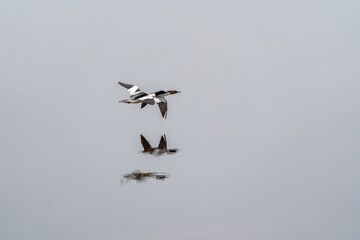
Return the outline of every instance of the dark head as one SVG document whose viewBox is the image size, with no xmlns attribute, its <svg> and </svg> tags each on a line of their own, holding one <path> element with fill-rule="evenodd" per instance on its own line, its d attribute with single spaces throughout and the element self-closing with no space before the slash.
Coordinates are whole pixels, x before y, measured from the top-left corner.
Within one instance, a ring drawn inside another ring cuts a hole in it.
<svg viewBox="0 0 360 240">
<path fill-rule="evenodd" d="M 166 94 L 166 92 L 162 90 L 155 92 L 156 97 L 157 96 Z"/>
</svg>

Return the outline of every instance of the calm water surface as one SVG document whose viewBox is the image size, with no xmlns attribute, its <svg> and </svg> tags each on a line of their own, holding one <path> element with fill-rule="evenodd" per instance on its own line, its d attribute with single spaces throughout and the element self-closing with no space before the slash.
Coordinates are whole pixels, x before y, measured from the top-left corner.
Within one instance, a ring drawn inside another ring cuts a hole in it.
<svg viewBox="0 0 360 240">
<path fill-rule="evenodd" d="M 359 121 L 359 40 L 357 3 L 285 3 L 278 1 L 271 3 L 199 1 L 178 3 L 78 3 L 71 6 L 59 3 L 25 3 L 21 6 L 6 0 L 0 11 L 2 31 L 0 69 L 1 88 L 0 151 L 0 239 L 7 239 L 264 239 L 360 239 Z M 162 119 L 157 105 L 141 109 L 139 105 L 121 104 L 117 101 L 126 98 L 128 93 L 116 81 L 139 85 L 146 92 L 177 89 L 183 92 L 167 98 L 169 110 L 167 119 Z"/>
</svg>

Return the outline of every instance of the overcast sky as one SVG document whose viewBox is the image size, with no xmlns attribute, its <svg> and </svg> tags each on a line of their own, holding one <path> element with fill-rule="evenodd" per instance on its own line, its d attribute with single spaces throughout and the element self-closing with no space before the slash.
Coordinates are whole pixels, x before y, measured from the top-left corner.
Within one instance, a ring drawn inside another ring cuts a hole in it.
<svg viewBox="0 0 360 240">
<path fill-rule="evenodd" d="M 359 1 L 214 1 L 11 1 L 3 0 L 0 4 L 0 107 L 1 111 L 0 126 L 0 239 L 7 239 L 281 239 L 360 239 L 359 148 L 360 26 Z M 137 85 L 146 92 L 161 90 L 181 90 L 180 94 L 168 97 L 168 118 L 163 120 L 156 105 L 139 110 L 141 106 L 117 103 L 128 96 L 127 90 L 118 85 L 118 81 Z M 182 149 L 174 155 L 156 157 L 141 154 L 140 133 L 156 146 L 161 136 L 166 133 L 169 148 Z M 122 176 L 136 170 L 166 173 L 169 177 L 162 181 L 153 179 L 140 183 L 122 182 Z"/>
</svg>

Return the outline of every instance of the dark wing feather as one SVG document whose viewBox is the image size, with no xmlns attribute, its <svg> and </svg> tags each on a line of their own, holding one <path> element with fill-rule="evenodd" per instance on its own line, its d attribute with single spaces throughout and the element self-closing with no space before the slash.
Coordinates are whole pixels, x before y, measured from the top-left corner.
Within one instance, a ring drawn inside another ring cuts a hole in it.
<svg viewBox="0 0 360 240">
<path fill-rule="evenodd" d="M 127 89 L 132 88 L 134 85 L 123 83 L 122 82 L 118 82 L 119 84 Z"/>
<path fill-rule="evenodd" d="M 167 103 L 166 99 L 162 97 L 158 97 L 158 100 L 160 100 L 160 102 L 158 102 L 158 104 L 162 117 L 165 118 L 167 117 Z"/>
<path fill-rule="evenodd" d="M 167 104 L 162 102 L 160 103 L 158 103 L 158 104 L 162 117 L 165 118 L 167 117 Z"/>
<path fill-rule="evenodd" d="M 142 102 L 144 102 L 148 104 L 153 105 L 155 104 L 155 100 L 153 99 L 143 99 Z"/>
<path fill-rule="evenodd" d="M 144 92 L 141 91 L 131 96 L 131 98 L 135 100 L 141 98 L 145 96 L 146 96 L 148 95 Z"/>
<path fill-rule="evenodd" d="M 147 150 L 151 149 L 151 145 L 149 143 L 143 135 L 141 135 L 141 142 L 144 149 L 144 151 L 149 151 Z"/>
<path fill-rule="evenodd" d="M 141 105 L 141 109 L 145 107 L 147 104 L 146 102 L 142 102 Z"/>
<path fill-rule="evenodd" d="M 161 149 L 167 149 L 167 144 L 166 137 L 167 136 L 163 135 L 160 140 L 158 148 Z"/>
</svg>

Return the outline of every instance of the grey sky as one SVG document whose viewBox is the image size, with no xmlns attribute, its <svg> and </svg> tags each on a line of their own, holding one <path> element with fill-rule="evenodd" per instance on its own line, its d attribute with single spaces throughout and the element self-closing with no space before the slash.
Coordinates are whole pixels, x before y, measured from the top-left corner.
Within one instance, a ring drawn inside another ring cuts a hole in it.
<svg viewBox="0 0 360 240">
<path fill-rule="evenodd" d="M 0 106 L 1 111 L 0 126 L 0 239 L 278 239 L 360 239 L 359 146 L 359 93 L 360 60 L 359 1 L 6 1 L 0 2 L 0 79 L 1 83 Z M 168 97 L 169 110 L 167 120 L 162 119 L 157 107 L 147 107 L 141 110 L 139 105 L 118 104 L 118 100 L 126 98 L 128 93 L 116 81 L 139 85 L 146 92 L 161 90 L 182 90 L 181 94 Z M 182 149 L 176 155 L 157 157 L 141 154 L 140 133 L 155 145 L 165 133 L 170 147 Z M 167 180 L 120 184 L 121 176 L 136 170 L 169 173 Z"/>
</svg>

